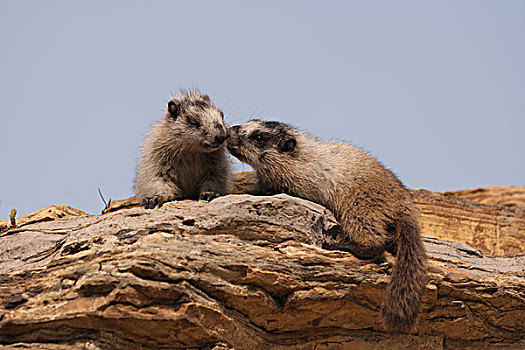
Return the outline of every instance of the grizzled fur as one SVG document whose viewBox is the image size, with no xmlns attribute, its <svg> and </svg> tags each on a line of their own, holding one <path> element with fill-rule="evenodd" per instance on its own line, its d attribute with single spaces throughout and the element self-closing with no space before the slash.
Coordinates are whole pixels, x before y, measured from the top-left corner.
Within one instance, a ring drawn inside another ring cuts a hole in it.
<svg viewBox="0 0 525 350">
<path fill-rule="evenodd" d="M 227 135 L 226 128 L 223 121 L 223 113 L 211 101 L 209 97 L 196 91 L 182 91 L 179 96 L 169 101 L 166 114 L 160 121 L 153 125 L 144 143 L 142 155 L 139 162 L 135 185 L 135 189 L 138 200 L 145 208 L 153 208 L 166 202 L 178 199 L 204 199 L 208 200 L 226 193 L 230 190 L 231 176 L 231 169 L 225 150 L 225 142 Z"/>
<path fill-rule="evenodd" d="M 417 211 L 410 194 L 394 174 L 382 166 L 377 160 L 358 148 L 339 142 L 322 142 L 284 123 L 253 120 L 242 125 L 231 127 L 229 131 L 228 150 L 238 159 L 251 165 L 256 171 L 259 180 L 253 192 L 261 194 L 269 194 L 283 192 L 319 203 L 332 210 L 339 222 L 342 230 L 335 238 L 340 249 L 348 250 L 360 258 L 369 259 L 381 258 L 385 249 L 396 256 L 396 263 L 393 268 L 390 282 L 384 294 L 382 312 L 388 326 L 397 331 L 409 330 L 415 322 L 419 311 L 421 298 L 426 282 L 426 255 L 421 239 Z"/>
</svg>

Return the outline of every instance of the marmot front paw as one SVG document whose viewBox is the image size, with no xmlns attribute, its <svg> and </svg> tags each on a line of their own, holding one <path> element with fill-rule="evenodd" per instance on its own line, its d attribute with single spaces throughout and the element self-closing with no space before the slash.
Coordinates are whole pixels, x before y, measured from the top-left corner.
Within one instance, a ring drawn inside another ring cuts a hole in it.
<svg viewBox="0 0 525 350">
<path fill-rule="evenodd" d="M 221 194 L 215 191 L 211 190 L 207 191 L 205 191 L 200 193 L 199 200 L 208 201 L 208 202 L 220 196 L 221 196 Z"/>
<path fill-rule="evenodd" d="M 172 198 L 166 198 L 162 196 L 155 196 L 153 197 L 146 197 L 146 198 L 142 200 L 141 205 L 146 209 L 153 209 L 157 207 L 160 207 L 165 203 L 176 199 Z"/>
</svg>

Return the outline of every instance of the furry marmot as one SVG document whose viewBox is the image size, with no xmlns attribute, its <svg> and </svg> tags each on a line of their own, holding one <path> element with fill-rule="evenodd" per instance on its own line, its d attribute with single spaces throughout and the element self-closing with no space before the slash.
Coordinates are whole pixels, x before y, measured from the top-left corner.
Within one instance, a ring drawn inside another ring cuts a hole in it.
<svg viewBox="0 0 525 350">
<path fill-rule="evenodd" d="M 382 166 L 380 162 L 362 150 L 342 142 L 322 142 L 291 126 L 280 122 L 253 120 L 229 129 L 228 149 L 232 155 L 252 166 L 256 171 L 258 179 L 254 192 L 264 194 L 285 193 L 319 203 L 332 211 L 340 224 L 342 230 L 336 238 L 340 247 L 363 259 L 376 259 L 381 257 L 386 250 L 397 257 L 391 277 L 383 298 L 382 313 L 387 326 L 397 331 L 409 330 L 415 323 L 420 307 L 421 296 L 426 284 L 426 255 L 420 235 L 417 211 L 410 194 L 393 173 Z"/>
<path fill-rule="evenodd" d="M 203 95 L 197 90 L 183 91 L 168 103 L 166 113 L 160 121 L 153 125 L 144 143 L 141 157 L 138 166 L 135 184 L 135 189 L 138 201 L 146 208 L 153 208 L 166 202 L 181 199 L 203 199 L 208 200 L 226 193 L 230 190 L 231 182 L 231 173 L 230 164 L 225 149 L 225 141 L 227 137 L 227 133 L 222 111 L 215 106 L 207 95 Z"/>
</svg>

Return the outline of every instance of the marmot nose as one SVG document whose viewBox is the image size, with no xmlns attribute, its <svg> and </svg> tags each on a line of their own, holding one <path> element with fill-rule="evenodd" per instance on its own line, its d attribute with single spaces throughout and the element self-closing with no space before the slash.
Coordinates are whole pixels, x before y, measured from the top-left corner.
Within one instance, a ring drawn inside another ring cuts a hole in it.
<svg viewBox="0 0 525 350">
<path fill-rule="evenodd" d="M 214 141 L 215 144 L 222 144 L 226 139 L 226 135 L 218 135 L 220 136 L 215 136 Z"/>
</svg>

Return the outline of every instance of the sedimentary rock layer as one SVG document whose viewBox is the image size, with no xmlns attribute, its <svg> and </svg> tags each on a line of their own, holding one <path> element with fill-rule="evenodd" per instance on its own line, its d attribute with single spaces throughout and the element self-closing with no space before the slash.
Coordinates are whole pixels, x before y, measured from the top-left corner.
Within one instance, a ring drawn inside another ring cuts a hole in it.
<svg viewBox="0 0 525 350">
<path fill-rule="evenodd" d="M 392 264 L 360 261 L 348 253 L 324 249 L 325 233 L 336 226 L 333 216 L 320 205 L 284 195 L 261 197 L 231 195 L 209 202 L 173 202 L 155 210 L 131 208 L 96 216 L 83 215 L 29 224 L 0 234 L 0 343 L 7 349 L 39 348 L 52 349 L 363 349 L 371 348 L 408 349 L 525 348 L 525 256 L 488 256 L 466 244 L 424 239 L 430 258 L 430 278 L 424 295 L 420 320 L 412 333 L 393 335 L 385 329 L 379 313 L 382 296 Z"/>
</svg>

